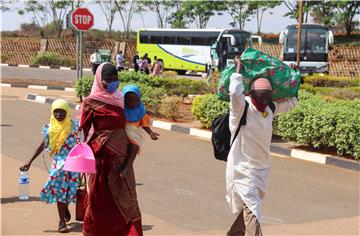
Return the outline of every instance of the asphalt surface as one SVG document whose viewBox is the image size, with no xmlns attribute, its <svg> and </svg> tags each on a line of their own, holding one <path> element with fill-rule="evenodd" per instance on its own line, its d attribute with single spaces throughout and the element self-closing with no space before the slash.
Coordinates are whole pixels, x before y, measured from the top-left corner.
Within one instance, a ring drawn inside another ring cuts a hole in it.
<svg viewBox="0 0 360 236">
<path fill-rule="evenodd" d="M 0 67 L 1 71 L 1 77 L 6 78 L 18 78 L 27 79 L 50 80 L 74 81 L 76 80 L 76 70 L 67 70 L 53 69 L 31 68 L 16 67 L 8 66 L 2 66 Z M 87 71 L 83 71 L 83 75 L 92 75 L 92 72 Z"/>
<path fill-rule="evenodd" d="M 68 70 L 52 69 L 32 68 L 28 68 L 8 66 L 0 66 L 1 73 L 1 77 L 6 78 L 29 79 L 46 80 L 69 81 L 76 81 L 76 70 Z M 205 80 L 199 75 L 181 75 L 177 78 L 187 78 L 197 80 Z M 89 75 L 93 75 L 92 72 L 87 71 L 83 71 L 83 76 Z"/>
<path fill-rule="evenodd" d="M 217 161 L 212 157 L 212 148 L 210 142 L 179 133 L 155 129 L 160 135 L 160 139 L 156 141 L 147 140 L 143 153 L 137 160 L 135 164 L 139 202 L 141 210 L 178 227 L 199 234 L 209 235 L 211 231 L 219 235 L 224 235 L 234 218 L 230 213 L 225 201 L 225 163 Z M 274 157 L 269 190 L 264 204 L 263 213 L 264 218 L 263 231 L 265 235 L 320 235 L 359 235 L 359 176 L 358 172 L 298 160 Z M 24 162 L 30 158 L 41 139 L 41 126 L 48 121 L 50 106 L 46 104 L 40 104 L 27 101 L 17 100 L 16 96 L 9 94 L 2 94 L 1 132 L 2 154 Z M 39 156 L 34 165 L 42 169 L 46 170 L 43 157 Z M 45 154 L 45 162 L 49 161 Z"/>
</svg>

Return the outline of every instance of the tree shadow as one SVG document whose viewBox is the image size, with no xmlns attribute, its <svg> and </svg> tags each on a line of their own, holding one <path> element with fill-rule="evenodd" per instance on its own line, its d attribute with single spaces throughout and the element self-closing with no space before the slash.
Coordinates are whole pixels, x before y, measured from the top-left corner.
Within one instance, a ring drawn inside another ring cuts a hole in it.
<svg viewBox="0 0 360 236">
<path fill-rule="evenodd" d="M 2 205 L 3 204 L 14 203 L 18 202 L 22 202 L 37 201 L 41 201 L 39 197 L 34 197 L 30 196 L 29 199 L 25 200 L 21 200 L 17 197 L 19 196 L 12 196 L 14 197 L 2 198 L 0 200 Z"/>
</svg>

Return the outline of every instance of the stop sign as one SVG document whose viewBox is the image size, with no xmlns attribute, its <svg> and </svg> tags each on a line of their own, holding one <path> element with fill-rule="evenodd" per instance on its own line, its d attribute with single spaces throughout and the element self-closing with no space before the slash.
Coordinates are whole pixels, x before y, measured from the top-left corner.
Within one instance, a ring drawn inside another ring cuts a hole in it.
<svg viewBox="0 0 360 236">
<path fill-rule="evenodd" d="M 71 17 L 71 22 L 72 24 L 77 30 L 82 31 L 86 31 L 90 29 L 93 26 L 94 22 L 94 17 L 92 13 L 86 8 L 77 8 L 72 12 Z"/>
</svg>

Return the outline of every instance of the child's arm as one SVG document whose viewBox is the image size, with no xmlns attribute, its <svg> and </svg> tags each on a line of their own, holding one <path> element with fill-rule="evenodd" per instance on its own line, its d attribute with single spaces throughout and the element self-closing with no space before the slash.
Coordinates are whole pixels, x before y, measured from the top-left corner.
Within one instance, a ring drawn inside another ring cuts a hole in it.
<svg viewBox="0 0 360 236">
<path fill-rule="evenodd" d="M 153 131 L 152 131 L 150 127 L 143 127 L 143 128 L 150 136 L 152 140 L 157 140 L 158 138 L 158 136 L 161 136 L 159 134 Z"/>
<path fill-rule="evenodd" d="M 32 157 L 27 164 L 24 165 L 20 167 L 20 170 L 23 171 L 28 171 L 30 168 L 31 164 L 39 155 L 43 150 L 45 147 L 45 139 L 42 140 L 42 141 L 36 149 L 35 152 Z"/>
</svg>

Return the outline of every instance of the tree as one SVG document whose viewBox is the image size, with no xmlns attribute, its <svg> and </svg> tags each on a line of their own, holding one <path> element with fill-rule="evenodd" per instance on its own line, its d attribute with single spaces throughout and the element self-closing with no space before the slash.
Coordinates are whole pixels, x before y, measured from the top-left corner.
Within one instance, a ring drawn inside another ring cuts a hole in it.
<svg viewBox="0 0 360 236">
<path fill-rule="evenodd" d="M 249 9 L 249 13 L 252 13 L 253 11 L 254 10 L 256 14 L 257 26 L 257 34 L 260 35 L 261 31 L 262 22 L 263 18 L 263 14 L 267 11 L 274 8 L 279 5 L 280 5 L 282 1 L 277 1 L 279 0 L 275 1 L 248 1 Z M 270 14 L 274 14 L 270 11 L 269 12 Z"/>
<path fill-rule="evenodd" d="M 150 9 L 148 10 L 153 11 L 155 12 L 157 16 L 157 20 L 158 28 L 164 28 L 166 27 L 166 23 L 167 15 L 172 7 L 173 7 L 173 3 L 172 1 L 160 0 L 156 0 L 152 1 L 146 0 L 147 1 L 140 2 L 138 2 L 144 6 L 144 7 Z"/>
<path fill-rule="evenodd" d="M 249 17 L 253 15 L 254 13 L 254 9 L 250 8 L 249 7 L 248 1 L 241 0 L 237 0 L 235 1 L 231 1 L 227 2 L 227 11 L 234 21 L 229 24 L 233 27 L 240 28 L 238 29 L 243 30 L 245 26 L 245 24 Z"/>
<path fill-rule="evenodd" d="M 63 26 L 66 15 L 70 5 L 72 1 L 68 0 L 59 1 L 57 0 L 50 0 L 49 2 L 49 6 L 51 11 L 52 21 L 55 27 L 56 33 L 59 38 L 63 29 Z"/>
<path fill-rule="evenodd" d="M 341 26 L 345 31 L 348 37 L 352 31 L 359 22 L 354 19 L 357 14 L 360 14 L 360 2 L 354 1 L 342 0 L 344 1 L 317 1 L 317 3 L 312 9 L 311 15 L 315 23 L 321 23 L 327 26 L 335 28 Z"/>
<path fill-rule="evenodd" d="M 43 39 L 45 36 L 45 29 L 47 21 L 47 17 L 48 1 L 41 3 L 37 1 L 31 0 L 24 2 L 25 6 L 23 9 L 19 9 L 18 12 L 19 15 L 23 15 L 27 12 L 32 14 L 33 16 L 33 22 L 38 25 L 41 29 L 40 30 L 40 34 Z"/>
<path fill-rule="evenodd" d="M 124 32 L 127 39 L 130 35 L 130 28 L 132 19 L 135 13 L 138 12 L 139 9 L 136 1 L 134 0 L 116 0 L 115 3 L 116 6 L 122 20 Z"/>
<path fill-rule="evenodd" d="M 303 0 L 303 7 L 302 14 L 303 12 L 302 19 L 302 23 L 307 23 L 308 21 L 308 16 L 314 7 L 324 1 L 305 0 Z M 286 7 L 288 8 L 289 12 L 288 12 L 283 16 L 290 16 L 290 18 L 297 19 L 299 18 L 299 10 L 298 1 L 286 0 L 283 1 L 283 2 Z"/>
<path fill-rule="evenodd" d="M 183 2 L 181 1 L 173 1 L 175 2 L 170 2 L 171 4 L 171 8 L 175 10 L 175 11 L 168 16 L 166 20 L 171 24 L 171 28 L 186 28 L 186 23 L 187 25 L 188 21 L 185 15 L 185 13 L 182 9 L 182 6 Z"/>
<path fill-rule="evenodd" d="M 33 21 L 42 28 L 40 33 L 44 38 L 46 25 L 48 21 L 48 15 L 52 16 L 51 17 L 52 23 L 54 25 L 56 34 L 59 38 L 63 28 L 63 24 L 68 8 L 72 1 L 68 0 L 59 1 L 55 0 L 38 1 L 34 0 L 29 0 L 24 2 L 25 6 L 23 9 L 18 10 L 18 14 L 23 15 L 27 12 L 33 14 Z"/>
<path fill-rule="evenodd" d="M 114 0 L 110 0 L 106 1 L 96 1 L 97 4 L 99 4 L 102 11 L 105 17 L 108 28 L 110 34 L 111 36 L 112 31 L 112 27 L 115 16 L 117 9 L 115 2 L 117 2 Z"/>
<path fill-rule="evenodd" d="M 224 2 L 220 1 L 197 1 L 187 0 L 182 3 L 182 7 L 180 15 L 185 16 L 190 20 L 195 22 L 197 28 L 206 28 L 208 22 L 211 16 L 215 15 L 216 11 L 220 15 L 223 10 L 225 9 L 225 5 Z"/>
<path fill-rule="evenodd" d="M 338 23 L 340 23 L 344 24 L 346 35 L 349 36 L 351 35 L 351 32 L 359 22 L 355 21 L 354 22 L 354 17 L 358 14 L 360 14 L 360 2 L 358 1 L 354 1 L 345 0 L 341 1 L 334 1 L 329 4 L 333 5 L 336 11 L 336 18 Z"/>
</svg>

